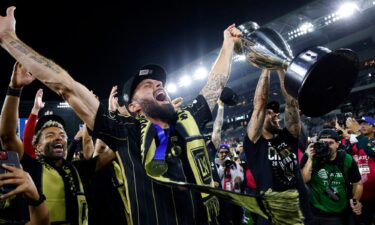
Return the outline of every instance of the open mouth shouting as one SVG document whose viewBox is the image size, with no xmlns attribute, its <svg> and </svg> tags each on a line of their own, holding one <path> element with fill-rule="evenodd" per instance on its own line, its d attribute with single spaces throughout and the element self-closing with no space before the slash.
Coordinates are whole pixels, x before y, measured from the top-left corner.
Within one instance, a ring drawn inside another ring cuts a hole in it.
<svg viewBox="0 0 375 225">
<path fill-rule="evenodd" d="M 162 104 L 169 104 L 170 102 L 168 97 L 165 91 L 163 91 L 165 90 L 161 88 L 157 90 L 154 93 L 154 97 L 157 101 L 158 102 Z"/>
<path fill-rule="evenodd" d="M 58 142 L 54 143 L 53 142 L 51 146 L 52 148 L 54 153 L 57 154 L 62 154 L 64 151 L 64 145 L 62 143 Z"/>
</svg>

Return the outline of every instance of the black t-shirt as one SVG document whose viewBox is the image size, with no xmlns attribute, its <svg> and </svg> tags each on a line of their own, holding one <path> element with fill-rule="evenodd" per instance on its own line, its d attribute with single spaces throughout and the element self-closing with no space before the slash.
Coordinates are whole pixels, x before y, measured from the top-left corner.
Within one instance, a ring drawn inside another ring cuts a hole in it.
<svg viewBox="0 0 375 225">
<path fill-rule="evenodd" d="M 188 225 L 193 224 L 203 224 L 207 223 L 206 210 L 201 201 L 200 195 L 188 190 L 182 190 L 168 187 L 152 181 L 147 175 L 142 164 L 141 153 L 140 149 L 141 143 L 141 129 L 140 124 L 134 117 L 114 116 L 109 115 L 102 105 L 100 106 L 97 113 L 94 128 L 94 135 L 106 143 L 112 150 L 116 151 L 120 154 L 124 168 L 127 181 L 127 190 L 130 201 L 133 223 L 136 224 L 184 224 Z M 177 133 L 174 129 L 169 136 L 166 161 L 168 165 L 168 169 L 166 176 L 179 181 L 195 182 L 185 154 L 174 156 L 171 151 L 172 147 L 179 146 L 183 152 L 185 151 L 181 135 Z M 198 127 L 202 128 L 208 121 L 212 119 L 210 110 L 203 96 L 198 96 L 192 105 L 186 108 L 192 115 L 197 123 Z M 158 145 L 157 134 L 155 138 Z"/>
<path fill-rule="evenodd" d="M 288 130 L 285 128 L 271 139 L 266 139 L 261 136 L 255 144 L 250 141 L 247 135 L 245 135 L 243 144 L 245 153 L 247 160 L 247 164 L 251 171 L 254 177 L 258 191 L 267 191 L 270 187 L 275 191 L 284 191 L 290 189 L 297 189 L 299 194 L 300 207 L 306 222 L 312 218 L 310 207 L 308 203 L 308 194 L 299 168 L 297 155 L 298 147 L 298 138 L 293 137 Z M 270 224 L 269 222 L 258 216 L 258 224 Z"/>
<path fill-rule="evenodd" d="M 276 191 L 284 191 L 292 188 L 296 188 L 296 184 L 299 171 L 297 156 L 298 140 L 291 135 L 288 130 L 284 128 L 274 138 L 267 140 L 261 137 L 259 139 L 255 144 L 250 141 L 247 135 L 245 135 L 244 142 L 244 147 L 247 157 L 248 165 L 254 176 L 258 190 L 265 191 L 269 188 L 271 188 Z"/>
</svg>

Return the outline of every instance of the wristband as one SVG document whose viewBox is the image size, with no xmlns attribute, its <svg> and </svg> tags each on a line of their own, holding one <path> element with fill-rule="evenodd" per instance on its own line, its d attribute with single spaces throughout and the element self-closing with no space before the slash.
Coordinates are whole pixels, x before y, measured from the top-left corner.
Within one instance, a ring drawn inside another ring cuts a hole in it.
<svg viewBox="0 0 375 225">
<path fill-rule="evenodd" d="M 20 97 L 22 92 L 22 88 L 13 88 L 9 86 L 8 85 L 7 94 L 7 95 L 16 97 Z"/>
<path fill-rule="evenodd" d="M 29 206 L 33 206 L 35 207 L 41 205 L 46 199 L 45 195 L 41 193 L 39 193 L 39 199 L 35 200 L 32 200 L 28 198 L 26 198 L 27 203 Z"/>
</svg>

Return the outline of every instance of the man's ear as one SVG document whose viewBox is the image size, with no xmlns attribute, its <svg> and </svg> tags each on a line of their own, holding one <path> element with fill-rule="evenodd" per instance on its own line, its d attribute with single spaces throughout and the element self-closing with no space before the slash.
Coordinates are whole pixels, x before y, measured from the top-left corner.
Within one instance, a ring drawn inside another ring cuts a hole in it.
<svg viewBox="0 0 375 225">
<path fill-rule="evenodd" d="M 34 145 L 35 148 L 38 152 L 42 152 L 40 148 L 41 146 L 42 145 L 38 143 Z"/>
<path fill-rule="evenodd" d="M 128 106 L 130 112 L 133 113 L 137 114 L 138 113 L 141 111 L 141 107 L 139 103 L 135 101 L 132 101 Z"/>
</svg>

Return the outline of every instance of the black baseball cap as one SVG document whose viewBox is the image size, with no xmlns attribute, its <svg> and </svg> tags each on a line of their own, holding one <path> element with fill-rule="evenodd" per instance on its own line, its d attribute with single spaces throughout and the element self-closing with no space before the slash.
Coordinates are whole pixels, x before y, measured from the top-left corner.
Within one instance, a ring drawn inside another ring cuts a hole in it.
<svg viewBox="0 0 375 225">
<path fill-rule="evenodd" d="M 224 87 L 223 91 L 221 92 L 220 99 L 225 105 L 232 106 L 236 105 L 238 102 L 238 96 L 232 89 L 228 87 Z"/>
<path fill-rule="evenodd" d="M 161 66 L 153 64 L 143 66 L 141 69 L 139 69 L 135 75 L 128 79 L 128 81 L 124 84 L 123 89 L 123 100 L 127 108 L 131 100 L 133 96 L 133 93 L 137 86 L 140 82 L 146 79 L 151 79 L 161 81 L 164 85 L 166 81 L 166 73 L 164 69 Z"/>
<path fill-rule="evenodd" d="M 330 138 L 335 140 L 338 141 L 340 140 L 338 133 L 335 130 L 331 129 L 323 129 L 323 131 L 322 129 L 318 135 L 318 140 L 322 139 L 323 138 Z"/>
<path fill-rule="evenodd" d="M 271 101 L 267 103 L 266 108 L 267 109 L 272 109 L 274 113 L 279 113 L 280 105 L 277 101 Z"/>
<path fill-rule="evenodd" d="M 35 135 L 43 126 L 43 125 L 49 121 L 55 121 L 61 124 L 65 130 L 65 122 L 60 116 L 52 114 L 53 115 L 46 115 L 38 119 L 35 129 Z"/>
<path fill-rule="evenodd" d="M 34 134 L 33 141 L 32 140 L 33 145 L 37 143 L 39 140 L 41 133 L 42 132 L 40 132 L 43 127 L 47 122 L 52 121 L 59 123 L 63 128 L 65 132 L 65 122 L 60 116 L 54 115 L 46 115 L 40 118 L 39 118 L 35 128 Z"/>
</svg>

